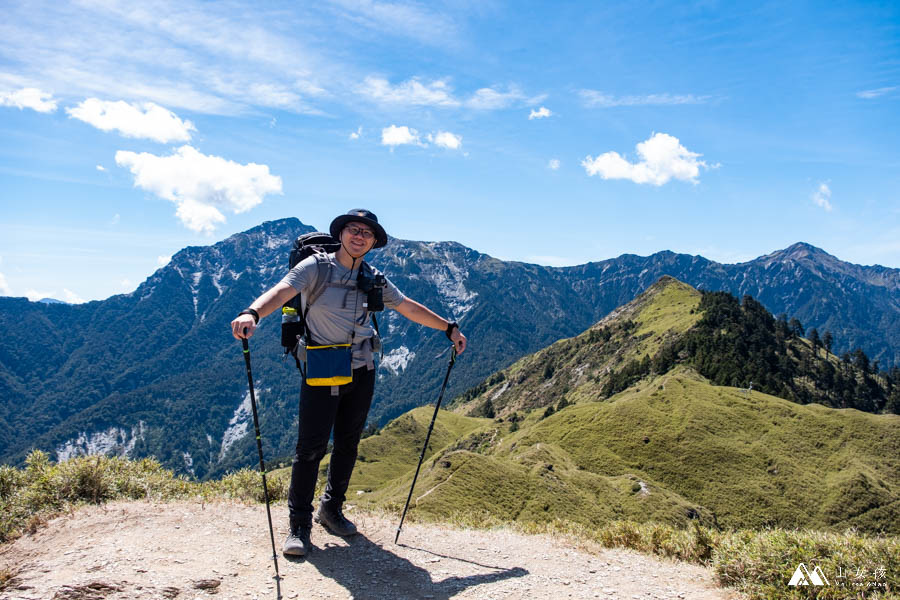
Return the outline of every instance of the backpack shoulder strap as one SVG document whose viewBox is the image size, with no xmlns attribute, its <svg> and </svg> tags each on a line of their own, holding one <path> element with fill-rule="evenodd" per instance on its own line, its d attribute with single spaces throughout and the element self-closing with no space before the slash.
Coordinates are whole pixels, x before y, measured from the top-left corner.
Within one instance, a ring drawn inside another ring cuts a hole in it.
<svg viewBox="0 0 900 600">
<path fill-rule="evenodd" d="M 317 266 L 317 276 L 315 284 L 307 297 L 306 310 L 308 313 L 309 308 L 318 298 L 323 292 L 330 280 L 333 266 L 326 253 L 322 252 L 316 252 L 312 255 L 315 257 Z"/>
<path fill-rule="evenodd" d="M 326 253 L 317 251 L 312 255 L 316 258 L 317 272 L 316 282 L 307 297 L 306 307 L 300 311 L 300 316 L 302 324 L 303 330 L 307 335 L 307 343 L 309 343 L 309 331 L 306 319 L 308 313 L 311 306 L 322 294 L 330 280 L 333 266 Z"/>
<path fill-rule="evenodd" d="M 308 311 L 313 302 L 319 299 L 331 279 L 331 271 L 332 267 L 331 260 L 329 260 L 328 255 L 323 252 L 317 252 L 312 255 L 316 257 L 316 283 L 309 292 L 309 294 L 306 298 L 306 310 Z"/>
</svg>

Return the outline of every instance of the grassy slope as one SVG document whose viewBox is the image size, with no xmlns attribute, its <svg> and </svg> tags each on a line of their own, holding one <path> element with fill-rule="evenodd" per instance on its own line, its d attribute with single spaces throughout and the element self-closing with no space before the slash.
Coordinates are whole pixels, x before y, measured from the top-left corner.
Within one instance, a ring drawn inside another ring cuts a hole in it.
<svg viewBox="0 0 900 600">
<path fill-rule="evenodd" d="M 369 491 L 393 479 L 414 471 L 417 464 L 428 427 L 434 411 L 432 407 L 427 406 L 414 409 L 391 422 L 378 434 L 361 440 L 357 463 L 348 493 L 348 498 L 353 498 L 357 491 Z M 439 411 L 426 454 L 426 461 L 438 450 L 484 425 L 488 420 L 478 419 L 444 411 Z"/>
<path fill-rule="evenodd" d="M 637 303 L 640 308 L 632 319 L 639 325 L 633 336 L 641 340 L 635 352 L 635 359 L 655 355 L 666 340 L 684 333 L 700 319 L 701 315 L 697 310 L 701 297 L 700 293 L 692 287 L 672 278 L 663 278 L 655 286 L 648 289 L 645 295 L 646 302 L 641 302 L 640 296 Z"/>
<path fill-rule="evenodd" d="M 512 434 L 508 424 L 481 419 L 465 438 L 450 443 L 426 460 L 413 498 L 419 516 L 437 519 L 457 511 L 481 512 L 499 519 L 531 522 L 556 518 L 595 525 L 619 519 L 687 526 L 690 511 L 704 524 L 711 524 L 713 512 L 720 526 L 728 528 L 760 528 L 770 526 L 840 530 L 851 525 L 863 531 L 900 534 L 900 416 L 874 415 L 850 409 L 837 410 L 815 405 L 803 406 L 757 392 L 747 395 L 737 389 L 713 386 L 684 368 L 629 389 L 606 402 L 572 405 L 543 420 L 534 413 Z M 376 490 L 357 497 L 362 503 L 395 508 L 405 502 L 418 452 L 408 442 L 394 435 L 402 428 L 391 427 L 363 443 L 367 461 L 358 466 L 352 489 Z M 373 468 L 376 448 L 391 449 L 390 469 Z M 442 413 L 441 419 L 460 416 Z"/>
<path fill-rule="evenodd" d="M 521 444 L 551 443 L 560 446 L 582 469 L 613 475 L 636 472 L 658 481 L 669 489 L 714 511 L 723 527 L 759 527 L 765 526 L 839 528 L 851 525 L 870 531 L 885 527 L 892 533 L 900 533 L 900 416 L 874 415 L 850 409 L 836 410 L 813 404 L 804 406 L 756 392 L 748 395 L 734 388 L 712 386 L 686 369 L 680 369 L 632 388 L 603 403 L 590 403 L 567 408 L 521 433 Z"/>
<path fill-rule="evenodd" d="M 695 289 L 670 277 L 663 277 L 634 300 L 623 306 L 578 336 L 561 340 L 534 354 L 525 357 L 486 380 L 480 388 L 453 401 L 454 410 L 465 413 L 473 411 L 490 399 L 498 416 L 507 416 L 515 411 L 531 410 L 553 404 L 565 396 L 570 402 L 602 399 L 601 389 L 611 371 L 619 370 L 628 361 L 655 354 L 665 342 L 687 331 L 702 316 L 696 310 L 700 302 L 700 293 Z M 632 321 L 637 329 L 629 329 L 623 325 Z M 604 340 L 600 334 L 607 330 L 609 338 Z"/>
<path fill-rule="evenodd" d="M 774 526 L 839 530 L 850 525 L 869 532 L 900 533 L 900 417 L 798 404 L 756 392 L 747 394 L 735 388 L 713 386 L 688 368 L 680 367 L 651 381 L 645 380 L 606 401 L 597 402 L 604 377 L 591 373 L 655 352 L 664 341 L 689 329 L 698 319 L 699 292 L 669 277 L 584 334 L 558 343 L 513 365 L 477 397 L 456 407 L 460 413 L 491 396 L 499 414 L 526 413 L 516 432 L 510 432 L 510 423 L 470 418 L 453 427 L 467 436 L 437 435 L 431 447 L 442 449 L 424 464 L 415 496 L 418 514 L 436 519 L 456 511 L 480 512 L 500 519 L 527 522 L 556 518 L 592 525 L 618 519 L 665 522 L 683 528 L 691 518 L 729 528 Z M 430 412 L 413 413 L 422 435 L 414 439 L 400 421 L 364 442 L 352 489 L 368 491 L 356 498 L 362 503 L 393 507 L 404 502 Z M 543 420 L 543 407 L 563 397 L 574 404 Z M 599 345 L 590 333 L 605 327 L 614 334 Z M 549 360 L 555 367 L 553 376 L 546 378 L 544 366 Z M 439 423 L 464 417 L 442 413 Z M 619 327 L 625 321 L 635 322 L 630 332 Z"/>
</svg>

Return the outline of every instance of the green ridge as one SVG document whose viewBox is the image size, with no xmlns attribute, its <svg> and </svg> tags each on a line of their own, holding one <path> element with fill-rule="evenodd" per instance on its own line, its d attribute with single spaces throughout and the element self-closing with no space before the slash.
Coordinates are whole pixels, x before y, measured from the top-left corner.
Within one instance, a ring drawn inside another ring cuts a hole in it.
<svg viewBox="0 0 900 600">
<path fill-rule="evenodd" d="M 690 286 L 666 275 L 632 301 L 616 310 L 586 331 L 574 337 L 561 340 L 534 354 L 524 357 L 509 367 L 489 377 L 479 385 L 454 400 L 452 404 L 455 410 L 473 415 L 484 414 L 484 407 L 488 399 L 496 415 L 506 416 L 516 411 L 531 410 L 553 404 L 565 397 L 568 403 L 603 399 L 602 387 L 609 382 L 610 374 L 620 369 L 629 362 L 655 354 L 661 346 L 673 340 L 691 328 L 701 318 L 698 309 L 702 294 Z"/>
<path fill-rule="evenodd" d="M 596 526 L 618 519 L 686 526 L 693 520 L 729 529 L 777 527 L 840 531 L 850 526 L 871 533 L 900 534 L 900 416 L 873 415 L 852 409 L 831 409 L 816 405 L 803 406 L 768 395 L 711 385 L 688 369 L 680 368 L 614 396 L 610 401 L 570 406 L 542 420 L 533 413 L 511 434 L 509 424 L 479 419 L 461 440 L 443 434 L 424 464 L 412 503 L 419 517 L 438 520 L 457 511 L 480 512 L 502 520 L 529 522 L 558 519 Z M 394 509 L 405 501 L 418 453 L 405 428 L 392 425 L 363 447 L 367 460 L 358 464 L 351 489 L 367 491 L 352 498 L 365 505 Z M 390 459 L 375 458 L 379 449 L 389 449 Z M 441 412 L 441 419 L 460 416 Z"/>
<path fill-rule="evenodd" d="M 446 429 L 432 441 L 434 452 L 424 464 L 414 497 L 414 510 L 420 517 L 435 519 L 460 511 L 523 523 L 554 519 L 595 526 L 619 519 L 663 523 L 683 528 L 692 521 L 728 529 L 779 527 L 840 531 L 848 526 L 869 533 L 900 534 L 900 416 L 800 404 L 763 393 L 712 384 L 686 365 L 677 365 L 664 375 L 648 376 L 608 400 L 603 392 L 611 371 L 648 356 L 690 330 L 701 318 L 701 293 L 673 278 L 663 278 L 646 292 L 579 336 L 562 340 L 488 378 L 474 393 L 457 399 L 456 412 L 483 413 L 488 399 L 496 419 L 469 419 L 456 438 Z M 424 436 L 428 415 L 417 411 L 387 427 L 372 441 L 364 440 L 353 486 L 366 492 L 352 497 L 364 505 L 394 508 L 405 501 L 419 448 L 402 423 L 412 417 Z M 442 413 L 439 424 L 451 417 Z"/>
</svg>

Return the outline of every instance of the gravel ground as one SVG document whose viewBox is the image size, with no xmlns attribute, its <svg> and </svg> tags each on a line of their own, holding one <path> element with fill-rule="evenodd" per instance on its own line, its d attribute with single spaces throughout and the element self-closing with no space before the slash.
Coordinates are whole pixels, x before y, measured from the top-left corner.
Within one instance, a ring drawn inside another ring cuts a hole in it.
<svg viewBox="0 0 900 600">
<path fill-rule="evenodd" d="M 620 549 L 573 549 L 564 539 L 519 534 L 508 530 L 460 530 L 437 525 L 405 524 L 398 546 L 393 541 L 397 523 L 375 515 L 345 511 L 362 533 L 347 540 L 333 536 L 317 525 L 312 531 L 313 550 L 306 559 L 289 559 L 279 553 L 288 528 L 286 506 L 273 507 L 282 598 L 391 599 L 615 599 L 741 599 L 740 593 L 717 586 L 709 569 Z M 168 503 L 118 502 L 84 508 L 53 520 L 39 531 L 0 548 L 0 566 L 18 573 L 0 599 L 82 600 L 132 598 L 228 598 L 241 599 L 278 597 L 265 511 L 263 506 L 224 502 L 206 503 L 181 501 Z"/>
</svg>

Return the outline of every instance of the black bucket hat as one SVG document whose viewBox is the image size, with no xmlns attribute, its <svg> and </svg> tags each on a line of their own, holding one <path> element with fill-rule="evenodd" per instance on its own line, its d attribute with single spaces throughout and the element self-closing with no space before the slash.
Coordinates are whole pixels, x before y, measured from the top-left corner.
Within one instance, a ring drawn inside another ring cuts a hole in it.
<svg viewBox="0 0 900 600">
<path fill-rule="evenodd" d="M 345 214 L 337 217 L 333 220 L 330 226 L 330 235 L 336 239 L 340 239 L 340 234 L 345 225 L 350 222 L 358 222 L 363 223 L 371 227 L 375 234 L 376 243 L 374 244 L 373 249 L 382 247 L 386 245 L 388 241 L 388 236 L 384 229 L 378 222 L 377 216 L 369 210 L 363 209 L 352 209 Z"/>
</svg>

